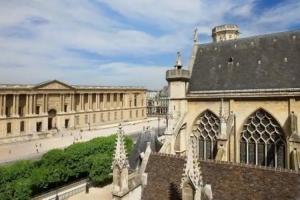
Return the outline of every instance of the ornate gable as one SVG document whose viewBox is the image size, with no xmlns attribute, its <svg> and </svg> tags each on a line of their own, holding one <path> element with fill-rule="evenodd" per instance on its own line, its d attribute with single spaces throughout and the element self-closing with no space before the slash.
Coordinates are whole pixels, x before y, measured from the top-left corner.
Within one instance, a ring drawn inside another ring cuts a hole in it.
<svg viewBox="0 0 300 200">
<path fill-rule="evenodd" d="M 53 90 L 65 90 L 74 89 L 73 87 L 57 80 L 52 80 L 54 81 L 49 81 L 42 83 L 39 84 L 34 87 L 34 89 L 38 89 Z"/>
</svg>

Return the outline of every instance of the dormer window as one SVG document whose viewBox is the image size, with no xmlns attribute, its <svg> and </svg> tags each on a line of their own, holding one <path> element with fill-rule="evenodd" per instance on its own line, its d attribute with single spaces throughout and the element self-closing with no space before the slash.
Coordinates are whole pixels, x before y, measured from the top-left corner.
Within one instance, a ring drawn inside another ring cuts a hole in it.
<svg viewBox="0 0 300 200">
<path fill-rule="evenodd" d="M 229 57 L 228 60 L 228 64 L 232 64 L 234 59 L 232 58 L 234 57 Z"/>
</svg>

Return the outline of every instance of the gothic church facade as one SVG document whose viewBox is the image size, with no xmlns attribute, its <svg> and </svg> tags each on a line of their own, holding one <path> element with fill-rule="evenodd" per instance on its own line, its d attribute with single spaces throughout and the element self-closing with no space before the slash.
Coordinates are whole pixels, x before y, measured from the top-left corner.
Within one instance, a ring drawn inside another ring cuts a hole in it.
<svg viewBox="0 0 300 200">
<path fill-rule="evenodd" d="M 196 138 L 198 155 L 200 160 L 217 160 L 280 168 L 299 169 L 300 134 L 298 128 L 300 123 L 297 119 L 300 113 L 300 31 L 284 32 L 239 39 L 238 27 L 234 25 L 224 25 L 213 29 L 213 43 L 199 44 L 197 31 L 195 31 L 194 44 L 188 69 L 183 69 L 179 54 L 176 63 L 175 68 L 167 71 L 166 78 L 169 84 L 170 95 L 169 112 L 171 120 L 164 139 L 164 145 L 160 152 L 182 155 L 186 155 L 190 138 Z"/>
</svg>

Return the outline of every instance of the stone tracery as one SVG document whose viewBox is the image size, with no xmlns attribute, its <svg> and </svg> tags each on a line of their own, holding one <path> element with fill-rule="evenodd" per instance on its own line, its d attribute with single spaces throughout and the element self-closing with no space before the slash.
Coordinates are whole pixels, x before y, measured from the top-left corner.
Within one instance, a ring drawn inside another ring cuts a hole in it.
<svg viewBox="0 0 300 200">
<path fill-rule="evenodd" d="M 258 165 L 280 167 L 285 167 L 285 152 L 286 146 L 283 131 L 281 127 L 277 121 L 268 113 L 262 109 L 259 109 L 248 118 L 245 124 L 241 135 L 240 146 L 240 161 L 243 163 Z"/>
<path fill-rule="evenodd" d="M 217 149 L 217 135 L 219 134 L 220 128 L 220 121 L 218 117 L 215 114 L 208 110 L 207 110 L 201 114 L 198 118 L 194 126 L 195 135 L 198 137 L 199 145 L 199 158 L 204 160 L 209 159 L 214 159 L 216 155 Z"/>
</svg>

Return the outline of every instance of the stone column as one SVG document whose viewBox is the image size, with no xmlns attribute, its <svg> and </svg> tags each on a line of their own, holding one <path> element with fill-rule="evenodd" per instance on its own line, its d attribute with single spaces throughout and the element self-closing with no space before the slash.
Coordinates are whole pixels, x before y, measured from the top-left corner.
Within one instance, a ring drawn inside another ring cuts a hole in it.
<svg viewBox="0 0 300 200">
<path fill-rule="evenodd" d="M 27 106 L 28 111 L 28 115 L 31 115 L 32 113 L 32 94 L 27 95 L 28 97 L 28 102 L 27 104 L 28 108 Z"/>
<path fill-rule="evenodd" d="M 81 107 L 81 111 L 85 110 L 84 109 L 84 94 L 80 94 L 80 100 L 81 104 L 80 102 Z"/>
<path fill-rule="evenodd" d="M 16 96 L 17 95 L 13 94 L 13 99 L 12 112 L 12 116 L 15 116 L 16 114 Z"/>
<path fill-rule="evenodd" d="M 98 105 L 100 104 L 99 99 L 100 101 L 99 95 L 100 94 L 96 93 L 96 110 L 99 110 L 100 106 Z"/>
<path fill-rule="evenodd" d="M 60 105 L 61 103 L 60 108 L 60 112 L 64 112 L 64 95 L 62 94 L 60 94 Z"/>
<path fill-rule="evenodd" d="M 89 93 L 87 96 L 87 110 L 90 110 L 91 108 L 91 98 Z"/>
<path fill-rule="evenodd" d="M 2 112 L 3 108 L 3 95 L 0 95 L 0 117 L 4 116 L 3 115 L 3 110 Z"/>
<path fill-rule="evenodd" d="M 74 94 L 70 94 L 70 111 L 73 112 L 74 110 Z"/>
<path fill-rule="evenodd" d="M 45 94 L 44 101 L 44 111 L 47 115 L 48 111 L 48 94 Z"/>
<path fill-rule="evenodd" d="M 115 107 L 120 108 L 120 93 L 117 93 L 117 106 Z"/>
<path fill-rule="evenodd" d="M 16 98 L 15 101 L 16 101 L 15 114 L 17 116 L 19 116 L 19 94 L 16 94 L 15 97 Z"/>
<path fill-rule="evenodd" d="M 79 94 L 79 111 L 83 110 L 82 109 L 82 94 Z"/>
<path fill-rule="evenodd" d="M 24 115 L 28 115 L 29 111 L 28 106 L 28 94 L 26 94 L 25 108 L 25 112 Z"/>
<path fill-rule="evenodd" d="M 6 117 L 6 95 L 3 95 L 3 108 L 2 113 L 3 111 L 3 116 Z"/>
<path fill-rule="evenodd" d="M 103 95 L 104 94 L 99 94 L 99 109 L 102 110 L 103 110 Z M 102 95 L 102 99 L 101 100 L 101 95 Z"/>
<path fill-rule="evenodd" d="M 107 95 L 105 92 L 103 95 L 103 109 L 106 109 L 107 107 Z"/>
<path fill-rule="evenodd" d="M 36 99 L 37 95 L 35 93 L 33 96 L 33 112 L 32 110 L 33 114 L 36 114 Z"/>
<path fill-rule="evenodd" d="M 3 116 L 4 114 L 3 109 L 4 111 L 3 104 L 4 95 L 0 95 L 0 116 Z"/>
</svg>

